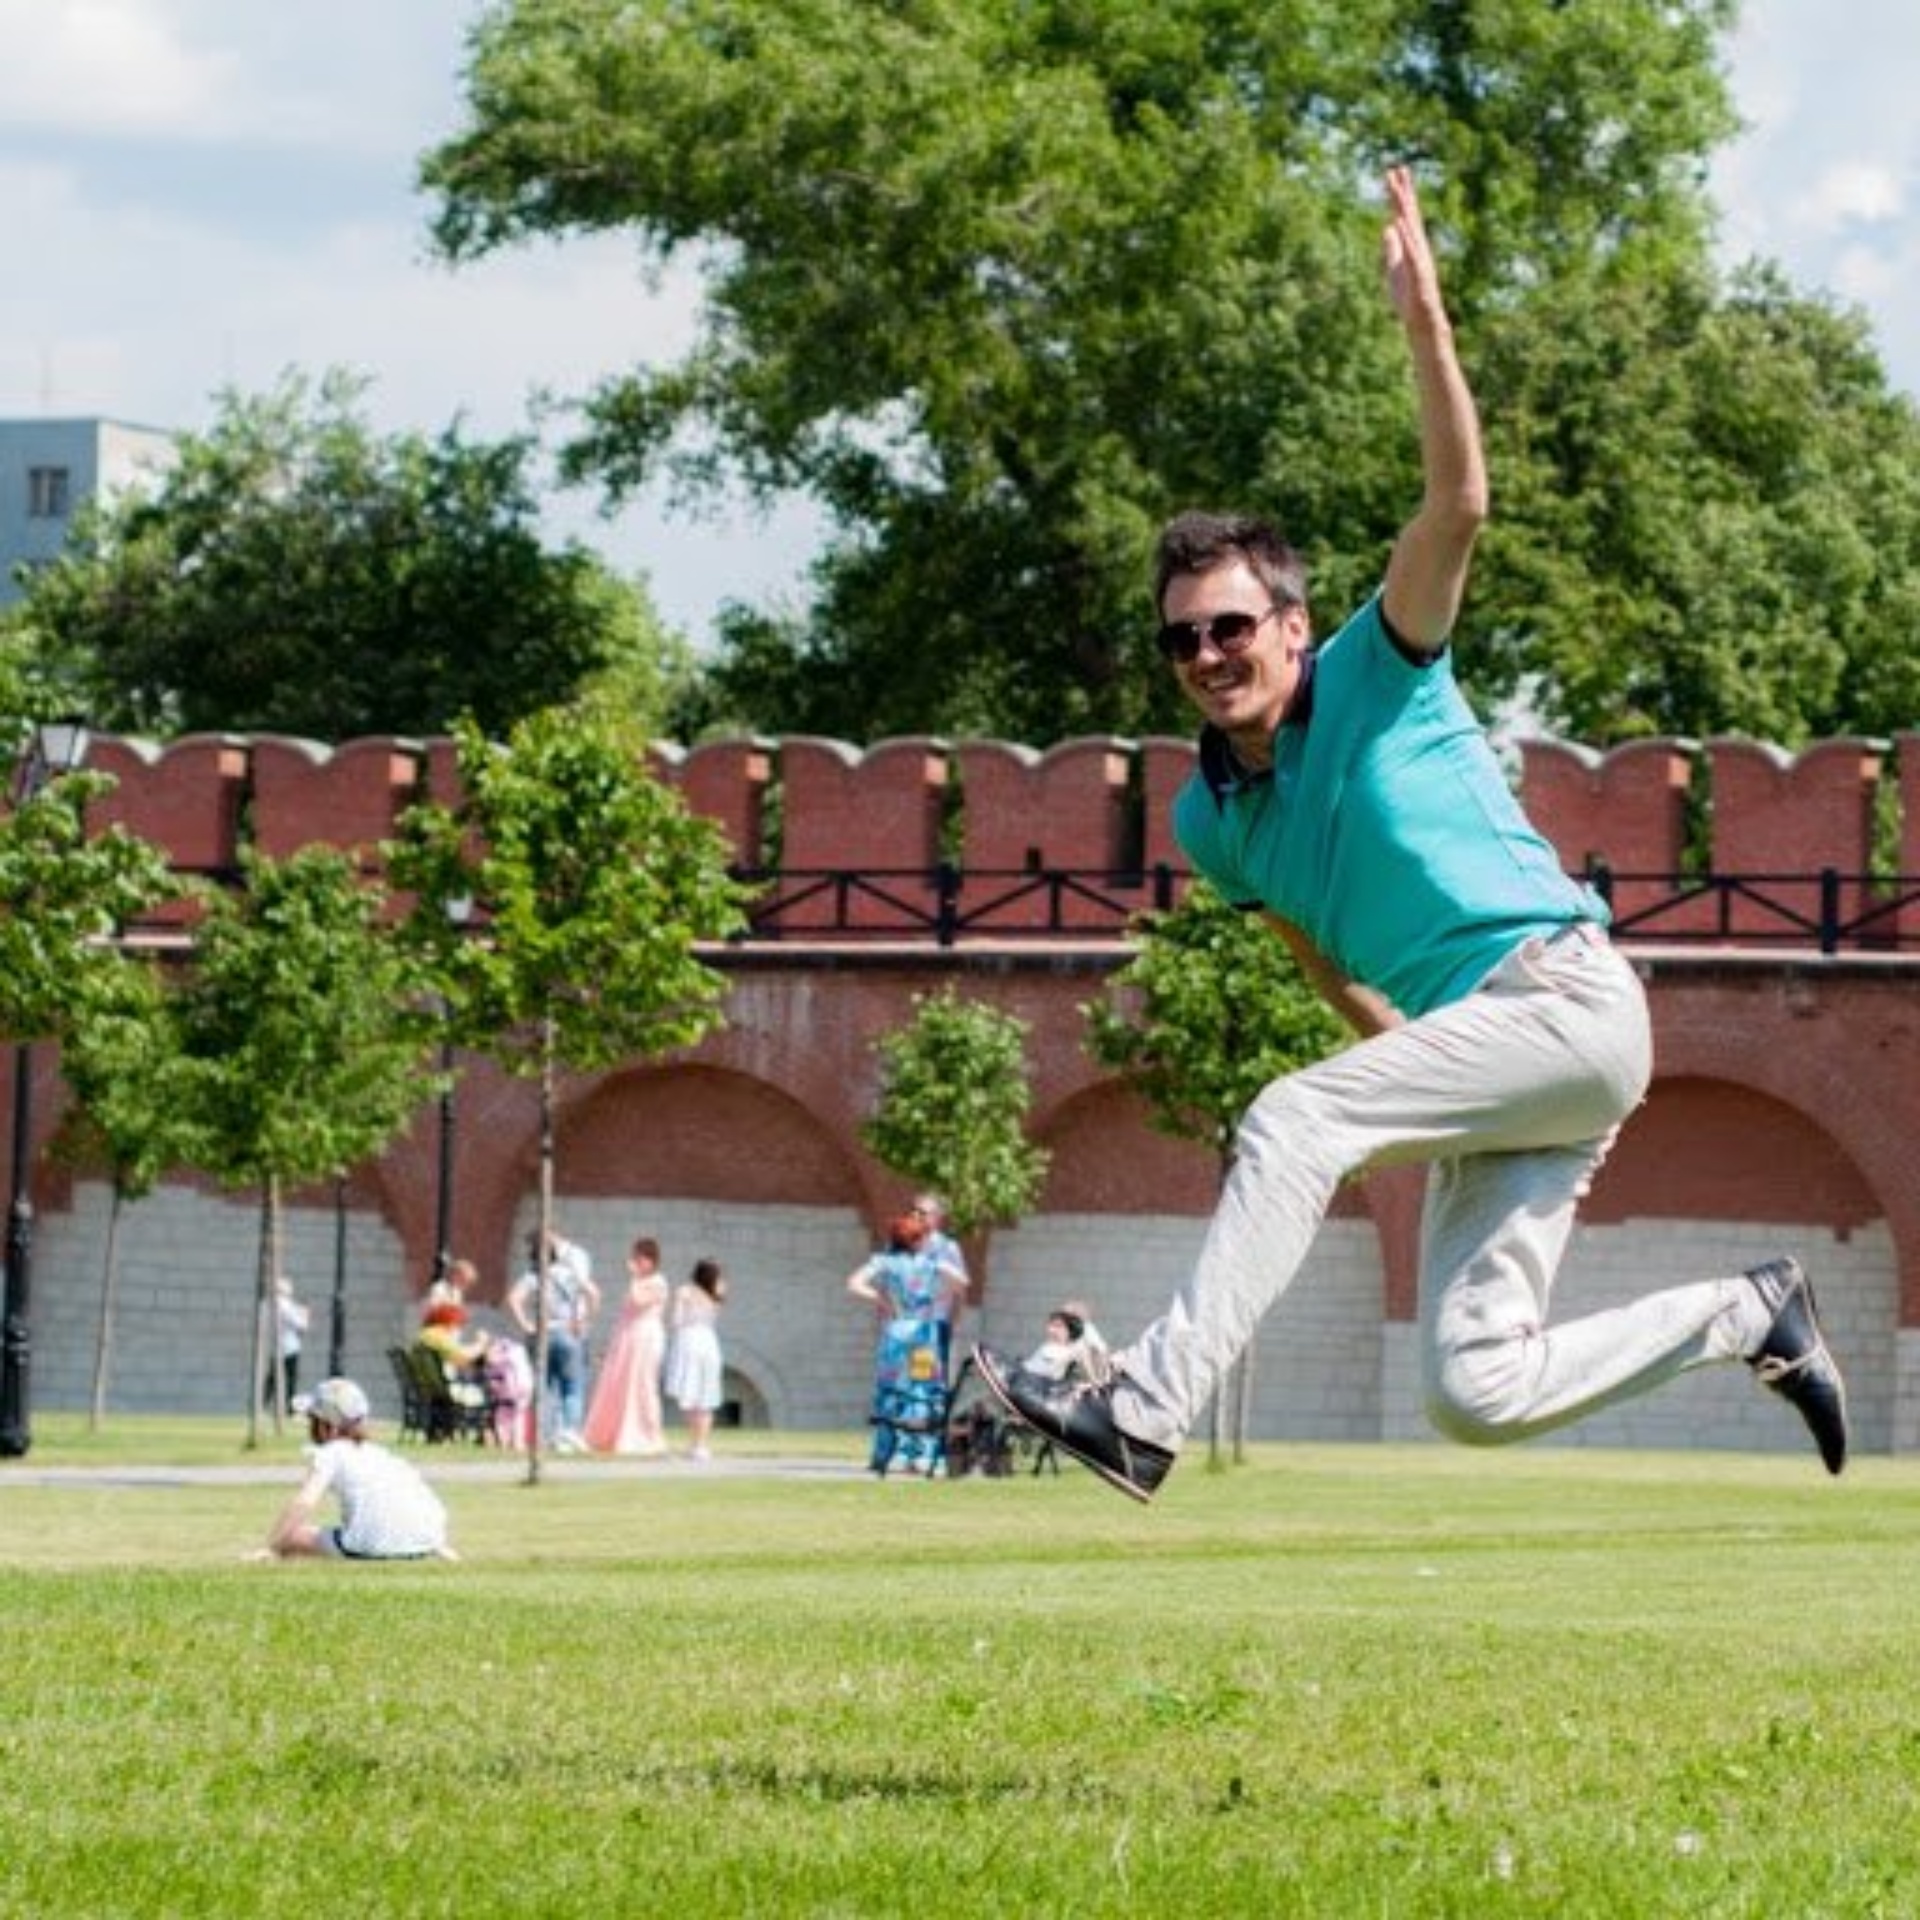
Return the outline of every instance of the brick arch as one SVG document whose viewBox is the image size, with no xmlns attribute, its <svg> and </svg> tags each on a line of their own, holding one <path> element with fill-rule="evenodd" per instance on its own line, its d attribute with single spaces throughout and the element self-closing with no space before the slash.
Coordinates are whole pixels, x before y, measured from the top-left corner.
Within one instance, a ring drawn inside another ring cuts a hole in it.
<svg viewBox="0 0 1920 1920">
<path fill-rule="evenodd" d="M 1036 1210 L 1125 1214 L 1178 1212 L 1210 1217 L 1219 1196 L 1219 1170 L 1212 1154 L 1198 1143 L 1174 1138 L 1151 1125 L 1146 1103 L 1117 1079 L 1107 1079 L 1079 1089 L 1056 1103 L 1034 1129 L 1034 1137 L 1053 1154 Z M 1342 1185 L 1329 1212 L 1334 1217 L 1358 1217 L 1375 1211 L 1363 1180 Z"/>
<path fill-rule="evenodd" d="M 1649 968 L 1661 1072 L 1651 1098 L 1691 1077 L 1746 1090 L 1800 1115 L 1813 1137 L 1844 1157 L 1875 1201 L 1869 1218 L 1886 1218 L 1901 1284 L 1900 1322 L 1910 1325 L 1920 1313 L 1920 1131 L 1904 1121 L 1913 1104 L 1912 1060 L 1919 1033 L 1910 977 L 1902 971 L 1810 967 L 1759 968 L 1729 963 Z M 1742 1143 L 1687 1142 L 1688 1154 L 1718 1163 L 1743 1151 Z M 1800 1167 L 1789 1157 L 1782 1160 L 1782 1185 L 1799 1182 Z M 1622 1145 L 1647 1116 L 1629 1123 Z"/>
<path fill-rule="evenodd" d="M 1051 1162 L 1035 1211 L 1126 1214 L 1211 1212 L 1217 1192 L 1217 1174 L 1211 1155 L 1196 1143 L 1176 1139 L 1149 1127 L 1145 1104 L 1118 1080 L 1106 1080 L 1076 1091 L 1054 1105 L 1035 1129 L 1035 1138 L 1051 1152 Z M 1114 1151 L 1118 1141 L 1127 1143 L 1124 1153 Z"/>
<path fill-rule="evenodd" d="M 1631 1217 L 1808 1223 L 1844 1233 L 1885 1217 L 1886 1208 L 1845 1148 L 1801 1108 L 1751 1086 L 1695 1074 L 1658 1080 L 1645 1108 L 1628 1123 L 1598 1176 L 1581 1216 L 1590 1223 L 1615 1222 Z"/>
<path fill-rule="evenodd" d="M 597 1082 L 560 1116 L 556 1140 L 556 1175 L 562 1195 L 707 1199 L 731 1205 L 845 1205 L 866 1212 L 869 1198 L 858 1169 L 835 1135 L 790 1094 L 744 1073 L 704 1065 L 680 1064 L 617 1073 Z"/>
</svg>

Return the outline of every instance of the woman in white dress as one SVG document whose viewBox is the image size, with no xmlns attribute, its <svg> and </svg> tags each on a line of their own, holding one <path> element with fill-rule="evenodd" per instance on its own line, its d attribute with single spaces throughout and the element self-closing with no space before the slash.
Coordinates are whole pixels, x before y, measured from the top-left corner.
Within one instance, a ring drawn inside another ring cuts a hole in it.
<svg viewBox="0 0 1920 1920">
<path fill-rule="evenodd" d="M 671 1337 L 666 1375 L 666 1391 L 681 1409 L 689 1431 L 688 1459 L 699 1462 L 708 1461 L 714 1416 L 722 1401 L 724 1364 L 716 1323 L 727 1293 L 727 1281 L 717 1262 L 704 1258 L 695 1264 L 690 1278 L 675 1290 L 671 1311 Z"/>
</svg>

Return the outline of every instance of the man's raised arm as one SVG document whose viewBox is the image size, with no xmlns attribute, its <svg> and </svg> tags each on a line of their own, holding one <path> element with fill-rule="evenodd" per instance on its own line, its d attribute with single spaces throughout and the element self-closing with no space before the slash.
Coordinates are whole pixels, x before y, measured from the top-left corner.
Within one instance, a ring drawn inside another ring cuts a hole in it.
<svg viewBox="0 0 1920 1920">
<path fill-rule="evenodd" d="M 1452 333 L 1410 170 L 1396 166 L 1385 178 L 1391 214 L 1381 243 L 1386 285 L 1408 341 L 1416 387 L 1424 485 L 1420 507 L 1398 538 L 1386 574 L 1384 611 L 1401 641 L 1422 653 L 1437 653 L 1449 637 L 1464 593 L 1473 546 L 1488 512 L 1488 486 L 1475 405 L 1455 353 Z"/>
</svg>

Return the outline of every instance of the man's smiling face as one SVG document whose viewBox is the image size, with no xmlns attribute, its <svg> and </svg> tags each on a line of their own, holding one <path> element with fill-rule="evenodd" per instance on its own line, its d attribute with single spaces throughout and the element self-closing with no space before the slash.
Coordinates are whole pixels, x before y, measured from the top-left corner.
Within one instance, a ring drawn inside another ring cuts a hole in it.
<svg viewBox="0 0 1920 1920">
<path fill-rule="evenodd" d="M 1205 635 L 1191 660 L 1174 662 L 1173 670 L 1183 690 L 1203 718 L 1224 733 L 1243 763 L 1262 767 L 1271 761 L 1271 742 L 1298 684 L 1309 633 L 1307 610 L 1296 604 L 1275 605 L 1272 595 L 1245 560 L 1236 559 L 1203 572 L 1177 575 L 1167 583 L 1162 606 L 1164 624 L 1192 623 Z M 1210 627 L 1220 616 L 1238 614 L 1257 620 L 1250 642 L 1240 651 L 1224 651 Z"/>
</svg>

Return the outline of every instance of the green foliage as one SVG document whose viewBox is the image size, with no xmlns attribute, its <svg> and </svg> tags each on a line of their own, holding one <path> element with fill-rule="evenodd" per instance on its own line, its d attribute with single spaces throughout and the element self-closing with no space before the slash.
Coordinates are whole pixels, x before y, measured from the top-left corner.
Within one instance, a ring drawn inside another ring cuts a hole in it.
<svg viewBox="0 0 1920 1920">
<path fill-rule="evenodd" d="M 154 736 L 202 730 L 279 731 L 333 740 L 376 732 L 437 734 L 466 712 L 498 730 L 526 711 L 597 685 L 610 687 L 648 716 L 661 715 L 690 670 L 681 645 L 662 636 L 644 596 L 575 542 L 551 551 L 539 539 L 529 440 L 470 441 L 456 424 L 436 438 L 376 436 L 357 407 L 363 384 L 337 372 L 314 385 L 293 374 L 264 396 L 225 395 L 211 430 L 180 440 L 178 464 L 150 490 L 95 505 L 79 518 L 62 558 L 34 574 L 9 623 L 30 662 L 100 724 Z"/>
<path fill-rule="evenodd" d="M 491 743 L 476 724 L 464 721 L 455 730 L 462 797 L 457 808 L 418 807 L 405 818 L 392 860 L 395 882 L 420 896 L 409 933 L 433 959 L 461 1039 L 522 1075 L 540 1074 L 554 1061 L 587 1069 L 693 1044 L 720 1021 L 724 981 L 695 952 L 696 943 L 722 941 L 742 927 L 744 893 L 728 876 L 726 843 L 714 824 L 690 813 L 676 793 L 647 773 L 638 736 L 600 707 L 537 711 L 518 722 L 504 744 Z M 463 934 L 448 913 L 453 900 L 473 903 L 472 932 Z"/>
<path fill-rule="evenodd" d="M 282 861 L 246 855 L 239 890 L 211 894 L 197 934 L 196 963 L 179 988 L 177 1004 L 192 1162 L 228 1186 L 302 1183 L 338 1173 L 377 1153 L 437 1086 L 422 1064 L 436 1030 L 424 1005 L 425 973 L 385 923 L 385 891 L 362 876 L 349 853 L 316 844 Z"/>
<path fill-rule="evenodd" d="M 124 925 L 179 891 L 160 852 L 117 827 L 89 838 L 85 815 L 88 802 L 112 789 L 110 777 L 79 772 L 58 777 L 0 815 L 0 1038 L 23 1040 L 66 1035 L 96 996 L 110 995 L 121 963 L 112 943 Z"/>
<path fill-rule="evenodd" d="M 1571 273 L 1524 307 L 1487 318 L 1478 339 L 1498 503 L 1482 549 L 1465 666 L 1500 687 L 1530 679 L 1543 717 L 1568 733 L 1602 743 L 1650 734 L 1739 734 L 1795 745 L 1833 733 L 1895 734 L 1909 726 L 1920 688 L 1911 635 L 1920 619 L 1920 435 L 1912 402 L 1892 392 L 1859 317 L 1792 294 L 1775 273 L 1753 271 L 1721 295 L 1701 277 L 1652 272 L 1630 259 Z"/>
<path fill-rule="evenodd" d="M 1725 286 L 1712 263 L 1705 161 L 1734 125 L 1719 60 L 1733 0 L 1423 0 L 1115 0 L 938 0 L 884 7 L 867 0 L 509 0 L 481 18 L 468 67 L 469 124 L 424 159 L 441 248 L 455 258 L 566 233 L 628 228 L 653 257 L 693 254 L 709 267 L 706 326 L 678 364 L 612 373 L 588 399 L 565 464 L 619 497 L 664 476 L 695 497 L 721 479 L 812 494 L 836 526 L 809 612 L 729 611 L 717 670 L 693 711 L 756 728 L 843 734 L 1001 731 L 1039 743 L 1087 731 L 1163 729 L 1178 707 L 1148 644 L 1147 553 L 1159 522 L 1190 504 L 1248 505 L 1278 520 L 1305 549 L 1329 620 L 1369 591 L 1419 488 L 1408 375 L 1378 284 L 1376 179 L 1390 159 L 1419 163 L 1465 357 L 1483 401 L 1496 512 L 1463 626 L 1462 670 L 1483 702 L 1535 683 L 1551 716 L 1601 742 L 1638 732 L 1881 730 L 1913 709 L 1907 633 L 1920 593 L 1920 421 L 1888 391 L 1855 320 L 1789 295 L 1764 273 Z"/>
<path fill-rule="evenodd" d="M 189 1070 L 175 1004 L 158 960 L 122 953 L 99 980 L 99 990 L 79 1007 L 62 1041 L 61 1074 L 73 1098 L 54 1146 L 58 1157 L 73 1166 L 106 1168 L 120 1197 L 134 1200 L 150 1192 L 165 1172 L 186 1160 L 194 1138 L 188 1099 Z"/>
<path fill-rule="evenodd" d="M 1175 1137 L 1201 1141 L 1226 1162 L 1242 1115 L 1267 1083 L 1328 1053 L 1343 1040 L 1345 1032 L 1305 979 L 1289 951 L 1259 915 L 1234 909 L 1203 882 L 1196 882 L 1176 909 L 1139 917 L 1137 955 L 1107 983 L 1104 999 L 1085 1006 L 1088 1053 L 1101 1065 L 1119 1074 L 1147 1104 L 1154 1127 Z"/>
<path fill-rule="evenodd" d="M 1027 1024 L 1016 1016 L 962 998 L 950 985 L 934 995 L 915 995 L 913 1020 L 876 1042 L 882 1075 L 873 1113 L 861 1128 L 861 1138 L 879 1160 L 912 1184 L 939 1189 L 959 1232 L 1012 1223 L 1034 1204 L 1050 1157 L 1025 1134 L 1032 1090 L 1026 1056 Z"/>
<path fill-rule="evenodd" d="M 723 834 L 648 772 L 638 729 L 599 702 L 537 711 L 518 721 L 504 744 L 492 743 L 471 720 L 455 728 L 461 798 L 456 808 L 428 805 L 408 812 L 391 856 L 394 880 L 417 896 L 409 937 L 434 968 L 451 1033 L 539 1086 L 541 1114 L 537 1239 L 544 1246 L 552 1229 L 557 1070 L 595 1068 L 692 1045 L 723 1021 L 724 979 L 695 952 L 697 943 L 724 940 L 742 927 L 744 890 L 729 877 Z M 535 1289 L 535 1425 L 538 1430 L 549 1336 L 545 1288 Z M 528 1481 L 541 1477 L 538 1441 L 528 1454 Z M 457 901 L 472 911 L 465 925 L 451 910 Z"/>
</svg>

